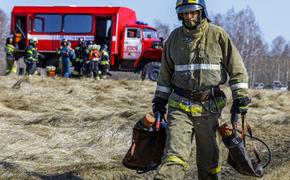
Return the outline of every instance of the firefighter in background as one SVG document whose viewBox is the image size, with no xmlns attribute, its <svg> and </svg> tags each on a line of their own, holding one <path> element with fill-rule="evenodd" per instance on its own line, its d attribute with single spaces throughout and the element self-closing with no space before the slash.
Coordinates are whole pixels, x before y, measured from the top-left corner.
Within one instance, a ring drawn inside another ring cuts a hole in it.
<svg viewBox="0 0 290 180">
<path fill-rule="evenodd" d="M 108 50 L 107 52 L 108 46 L 106 44 L 102 44 L 101 49 L 101 57 L 100 61 L 99 66 L 101 72 L 101 76 L 102 78 L 106 78 L 109 73 L 110 66 L 110 62 L 109 55 Z"/>
<path fill-rule="evenodd" d="M 90 65 L 89 54 L 92 49 L 92 47 L 94 44 L 94 42 L 90 40 L 91 41 L 87 41 L 86 44 L 86 53 L 88 54 L 83 66 L 83 75 L 87 77 L 91 77 L 91 70 Z"/>
<path fill-rule="evenodd" d="M 65 46 L 63 47 L 61 51 L 62 63 L 63 73 L 63 77 L 68 78 L 69 78 L 71 74 L 70 70 L 71 66 L 71 62 L 74 58 L 75 60 L 75 55 L 74 51 L 71 47 L 71 42 L 66 42 Z"/>
<path fill-rule="evenodd" d="M 92 48 L 89 53 L 89 63 L 90 73 L 91 71 L 93 73 L 93 77 L 97 80 L 101 79 L 100 78 L 100 72 L 99 65 L 101 57 L 100 49 L 100 45 L 95 44 L 91 46 L 93 47 Z"/>
<path fill-rule="evenodd" d="M 24 61 L 26 65 L 26 73 L 27 75 L 31 75 L 35 73 L 37 65 L 39 53 L 38 54 L 37 45 L 38 41 L 37 38 L 33 38 L 29 39 L 29 44 L 27 48 L 26 49 L 26 53 Z"/>
<path fill-rule="evenodd" d="M 233 113 L 246 113 L 249 101 L 248 92 L 248 76 L 241 56 L 228 34 L 222 28 L 210 23 L 208 17 L 204 0 L 177 0 L 176 5 L 176 11 L 178 19 L 182 21 L 182 26 L 175 29 L 166 41 L 162 57 L 161 66 L 152 108 L 154 113 L 164 115 L 167 111 L 166 106 L 168 103 L 168 111 L 167 116 L 168 126 L 166 130 L 167 136 L 162 162 L 155 175 L 154 179 L 183 179 L 187 168 L 192 146 L 194 134 L 195 135 L 196 151 L 196 160 L 199 180 L 215 180 L 220 179 L 221 170 L 219 144 L 217 140 L 217 130 L 222 109 L 226 103 L 226 98 L 224 93 L 220 90 L 219 85 L 227 82 L 227 73 L 229 76 L 229 82 L 234 100 L 231 111 Z"/>
<path fill-rule="evenodd" d="M 12 37 L 8 37 L 6 40 L 5 53 L 6 51 L 6 62 L 7 66 L 6 71 L 6 75 L 9 75 L 12 70 L 14 66 L 15 60 L 15 47 L 13 43 L 13 39 Z"/>
<path fill-rule="evenodd" d="M 82 76 L 82 72 L 83 66 L 86 60 L 88 55 L 87 52 L 87 47 L 85 42 L 83 38 L 79 38 L 78 40 L 78 44 L 74 49 L 76 57 L 75 61 L 73 62 L 74 68 L 73 72 L 72 73 L 73 77 L 78 77 Z"/>
<path fill-rule="evenodd" d="M 57 74 L 59 74 L 63 75 L 62 66 L 62 61 L 61 50 L 66 46 L 67 40 L 68 39 L 63 38 L 61 41 L 60 46 L 57 51 L 57 54 L 59 57 L 57 68 L 56 67 Z"/>
</svg>

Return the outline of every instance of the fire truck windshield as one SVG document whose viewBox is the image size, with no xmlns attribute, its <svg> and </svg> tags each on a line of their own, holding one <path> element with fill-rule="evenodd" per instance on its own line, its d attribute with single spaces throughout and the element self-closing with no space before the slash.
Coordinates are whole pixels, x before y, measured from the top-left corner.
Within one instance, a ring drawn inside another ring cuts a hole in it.
<svg viewBox="0 0 290 180">
<path fill-rule="evenodd" d="M 157 32 L 155 30 L 149 29 L 143 29 L 143 37 L 146 38 L 152 38 L 157 39 L 158 37 Z"/>
</svg>

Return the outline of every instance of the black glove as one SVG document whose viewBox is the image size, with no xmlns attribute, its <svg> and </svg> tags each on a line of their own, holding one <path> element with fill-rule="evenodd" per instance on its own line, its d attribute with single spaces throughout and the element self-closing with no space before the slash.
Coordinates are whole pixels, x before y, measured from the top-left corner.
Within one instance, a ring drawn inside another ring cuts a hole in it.
<svg viewBox="0 0 290 180">
<path fill-rule="evenodd" d="M 161 114 L 161 117 L 163 117 L 167 110 L 166 108 L 167 102 L 168 101 L 164 99 L 159 97 L 155 97 L 152 102 L 153 103 L 152 108 L 152 110 L 154 114 L 159 113 Z"/>
<path fill-rule="evenodd" d="M 235 99 L 233 102 L 233 104 L 231 108 L 231 113 L 234 114 L 232 113 L 238 114 L 242 114 L 242 115 L 246 114 L 248 109 L 248 105 L 250 104 L 251 100 L 249 97 L 242 97 L 244 98 Z"/>
</svg>

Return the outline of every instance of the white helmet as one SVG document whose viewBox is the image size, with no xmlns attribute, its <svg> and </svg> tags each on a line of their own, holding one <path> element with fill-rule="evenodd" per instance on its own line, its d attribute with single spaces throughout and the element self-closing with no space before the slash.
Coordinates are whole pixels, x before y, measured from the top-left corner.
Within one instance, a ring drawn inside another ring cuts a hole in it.
<svg viewBox="0 0 290 180">
<path fill-rule="evenodd" d="M 94 44 L 93 46 L 92 44 L 92 49 L 96 50 L 100 50 L 100 45 Z"/>
<path fill-rule="evenodd" d="M 29 42 L 32 43 L 36 42 L 37 44 L 38 40 L 36 37 L 34 37 L 30 39 Z"/>
</svg>

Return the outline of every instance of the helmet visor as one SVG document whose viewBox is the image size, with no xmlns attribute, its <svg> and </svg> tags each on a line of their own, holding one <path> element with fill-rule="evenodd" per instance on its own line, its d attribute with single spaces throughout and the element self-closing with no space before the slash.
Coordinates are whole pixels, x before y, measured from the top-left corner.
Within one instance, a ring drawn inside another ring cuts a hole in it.
<svg viewBox="0 0 290 180">
<path fill-rule="evenodd" d="M 176 12 L 177 14 L 182 13 L 187 13 L 202 9 L 203 9 L 203 7 L 197 4 L 191 4 L 182 6 L 176 8 Z"/>
</svg>

